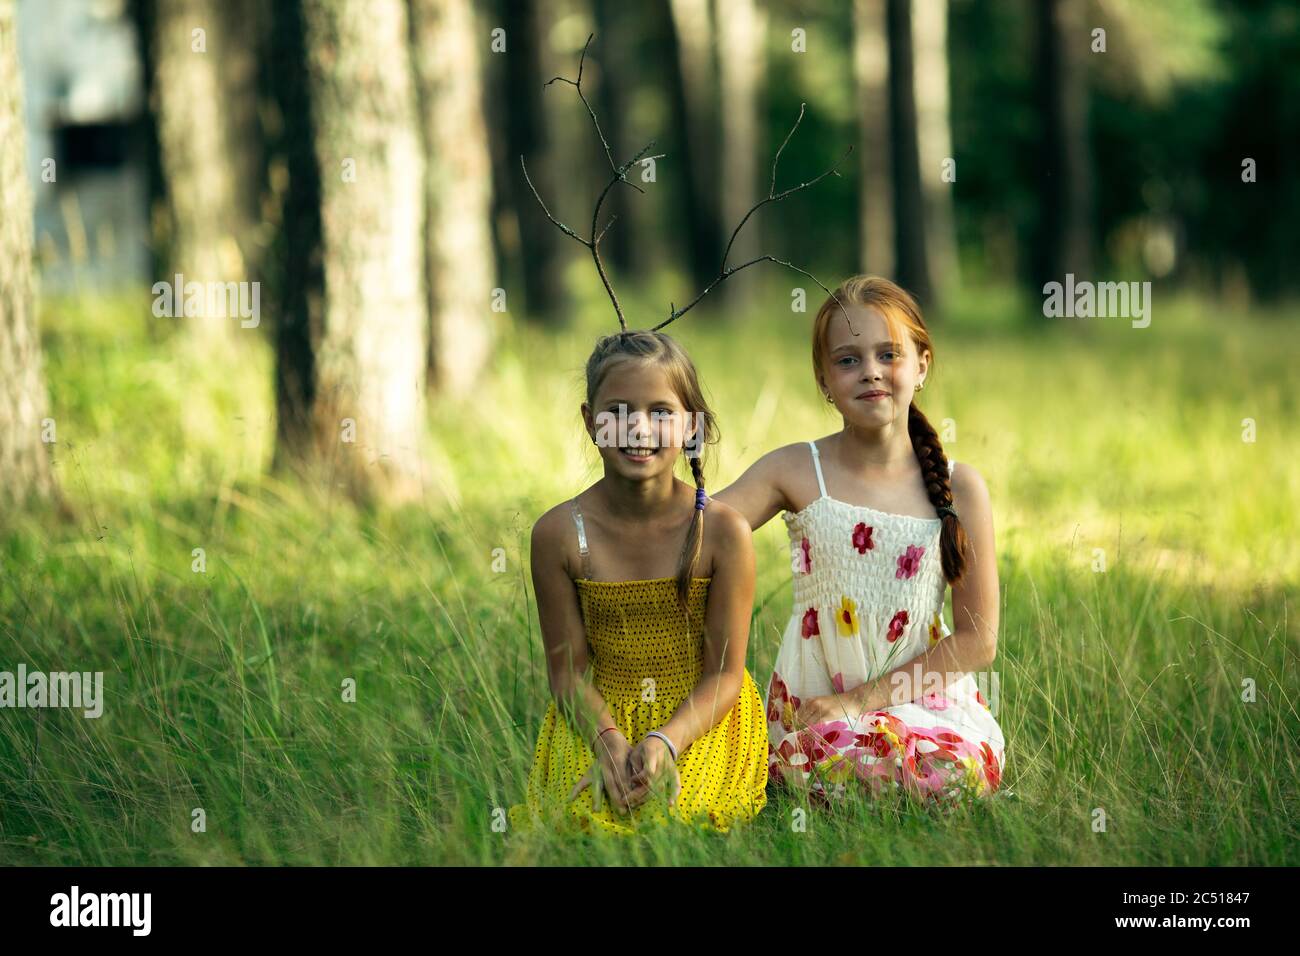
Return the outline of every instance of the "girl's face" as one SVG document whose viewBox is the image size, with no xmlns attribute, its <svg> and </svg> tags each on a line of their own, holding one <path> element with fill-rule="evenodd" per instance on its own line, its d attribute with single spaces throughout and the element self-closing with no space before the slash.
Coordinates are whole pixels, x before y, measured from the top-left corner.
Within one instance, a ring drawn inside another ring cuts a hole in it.
<svg viewBox="0 0 1300 956">
<path fill-rule="evenodd" d="M 928 369 L 929 351 L 917 352 L 910 335 L 900 331 L 903 341 L 892 340 L 883 315 L 874 308 L 860 305 L 847 305 L 855 335 L 839 315 L 830 324 L 826 337 L 826 358 L 823 364 L 821 385 L 849 424 L 865 428 L 880 428 L 892 423 L 906 422 L 916 385 L 923 381 Z"/>
<path fill-rule="evenodd" d="M 626 360 L 609 367 L 591 405 L 583 404 L 582 411 L 588 434 L 595 440 L 607 470 L 633 480 L 644 480 L 672 470 L 683 445 L 694 432 L 694 422 L 678 397 L 663 369 L 655 362 Z"/>
</svg>

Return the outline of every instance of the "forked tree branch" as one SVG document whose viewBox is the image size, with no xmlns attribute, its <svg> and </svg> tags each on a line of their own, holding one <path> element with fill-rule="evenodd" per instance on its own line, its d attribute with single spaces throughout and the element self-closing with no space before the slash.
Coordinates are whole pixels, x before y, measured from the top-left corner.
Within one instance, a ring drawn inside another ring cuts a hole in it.
<svg viewBox="0 0 1300 956">
<path fill-rule="evenodd" d="M 581 243 L 590 250 L 598 273 L 615 310 L 622 330 L 627 330 L 626 319 L 599 254 L 599 243 L 617 217 L 613 216 L 597 233 L 600 212 L 607 195 L 616 184 L 621 182 L 642 193 L 642 189 L 627 178 L 627 172 L 634 164 L 652 159 L 663 158 L 664 154 L 646 155 L 655 145 L 653 139 L 631 159 L 620 165 L 616 163 L 612 150 L 602 131 L 595 113 L 581 88 L 582 77 L 587 51 L 594 34 L 589 34 L 580 59 L 577 80 L 556 76 L 544 84 L 544 88 L 557 81 L 573 85 L 587 110 L 606 154 L 613 175 L 598 197 L 593 214 L 590 238 L 585 238 L 553 216 L 531 181 L 522 154 L 520 159 L 526 181 L 550 221 L 567 235 Z"/>
<path fill-rule="evenodd" d="M 593 212 L 590 236 L 585 238 L 552 214 L 529 177 L 524 156 L 519 157 L 526 182 L 550 222 L 564 233 L 589 249 L 603 285 L 615 309 L 621 329 L 626 331 L 628 327 L 621 305 L 606 272 L 599 253 L 599 244 L 617 217 L 613 216 L 597 231 L 602 206 L 611 189 L 621 182 L 642 193 L 642 189 L 627 178 L 628 171 L 639 162 L 661 158 L 666 154 L 646 155 L 656 145 L 653 139 L 626 163 L 618 164 L 591 105 L 581 87 L 586 55 L 594 34 L 589 34 L 583 49 L 576 80 L 557 76 L 546 82 L 544 88 L 557 81 L 574 86 L 589 115 L 607 158 L 613 175 L 599 195 Z M 768 261 L 783 265 L 809 278 L 837 302 L 848 320 L 848 314 L 839 298 L 809 272 L 771 255 L 760 256 L 734 267 L 727 267 L 726 262 L 739 232 L 754 213 L 766 204 L 779 201 L 818 182 L 829 175 L 838 175 L 838 167 L 853 151 L 852 145 L 833 166 L 812 180 L 776 193 L 776 177 L 780 156 L 800 124 L 806 109 L 806 104 L 801 104 L 799 117 L 777 151 L 773 161 L 769 193 L 748 211 L 732 233 L 725 249 L 719 274 L 689 303 L 679 310 L 670 302 L 670 315 L 666 320 L 653 327 L 652 332 L 661 329 L 677 319 L 700 301 L 717 285 L 735 273 L 759 262 Z"/>
<path fill-rule="evenodd" d="M 759 256 L 738 266 L 729 268 L 726 264 L 731 249 L 740 231 L 752 215 L 763 206 L 772 202 L 777 202 L 803 189 L 810 187 L 829 175 L 839 176 L 838 168 L 853 151 L 851 144 L 834 165 L 813 179 L 777 193 L 776 188 L 777 167 L 782 153 L 803 119 L 806 109 L 806 103 L 801 103 L 799 116 L 777 151 L 772 164 L 769 193 L 748 211 L 733 231 L 725 249 L 719 273 L 693 300 L 679 310 L 670 302 L 670 316 L 651 330 L 660 330 L 687 312 L 699 302 L 717 285 L 737 272 L 762 261 L 769 261 L 783 265 L 810 278 L 838 304 L 852 327 L 848 314 L 839 298 L 809 272 L 794 266 L 789 262 L 770 255 Z"/>
</svg>

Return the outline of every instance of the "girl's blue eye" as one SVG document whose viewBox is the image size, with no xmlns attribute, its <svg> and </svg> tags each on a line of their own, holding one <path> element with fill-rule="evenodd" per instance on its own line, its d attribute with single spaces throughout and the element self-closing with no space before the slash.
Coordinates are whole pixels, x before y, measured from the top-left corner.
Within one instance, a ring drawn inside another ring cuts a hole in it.
<svg viewBox="0 0 1300 956">
<path fill-rule="evenodd" d="M 837 363 L 842 365 L 846 362 L 852 362 L 856 361 L 856 358 L 849 356 L 845 356 L 840 358 Z"/>
<path fill-rule="evenodd" d="M 883 355 L 894 356 L 897 356 L 897 353 L 892 351 L 887 351 L 881 354 Z"/>
</svg>

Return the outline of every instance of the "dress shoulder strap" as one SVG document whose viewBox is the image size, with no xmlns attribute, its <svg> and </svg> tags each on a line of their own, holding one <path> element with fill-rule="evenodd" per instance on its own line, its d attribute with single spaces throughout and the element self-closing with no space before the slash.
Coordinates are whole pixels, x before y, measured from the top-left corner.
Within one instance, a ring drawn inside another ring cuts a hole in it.
<svg viewBox="0 0 1300 956">
<path fill-rule="evenodd" d="M 828 497 L 820 462 L 819 452 L 814 441 L 808 441 L 811 451 L 820 493 L 822 497 Z"/>
<path fill-rule="evenodd" d="M 948 462 L 948 466 L 949 476 L 951 477 L 955 465 L 955 461 L 949 458 Z"/>
<path fill-rule="evenodd" d="M 589 580 L 591 576 L 589 552 L 582 513 L 575 498 L 570 500 L 570 506 L 577 531 L 583 578 Z"/>
</svg>

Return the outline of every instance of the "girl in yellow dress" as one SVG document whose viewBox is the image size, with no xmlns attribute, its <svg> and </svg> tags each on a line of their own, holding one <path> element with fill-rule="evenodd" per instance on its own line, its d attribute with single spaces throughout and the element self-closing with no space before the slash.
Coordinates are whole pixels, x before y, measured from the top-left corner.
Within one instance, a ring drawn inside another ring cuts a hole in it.
<svg viewBox="0 0 1300 956">
<path fill-rule="evenodd" d="M 705 496 L 700 450 L 717 439 L 714 416 L 705 403 L 693 363 L 674 340 L 660 332 L 626 331 L 601 338 L 586 365 L 585 427 L 603 459 L 604 477 L 573 499 L 551 509 L 538 520 L 532 533 L 531 566 L 552 696 L 538 739 L 524 803 L 509 808 L 510 825 L 519 831 L 537 825 L 627 833 L 646 823 L 677 821 L 720 831 L 750 820 L 766 805 L 767 735 L 762 699 L 745 663 L 754 589 L 754 555 L 749 525 L 736 511 Z M 682 453 L 687 457 L 695 487 L 674 477 L 674 464 Z"/>
</svg>

